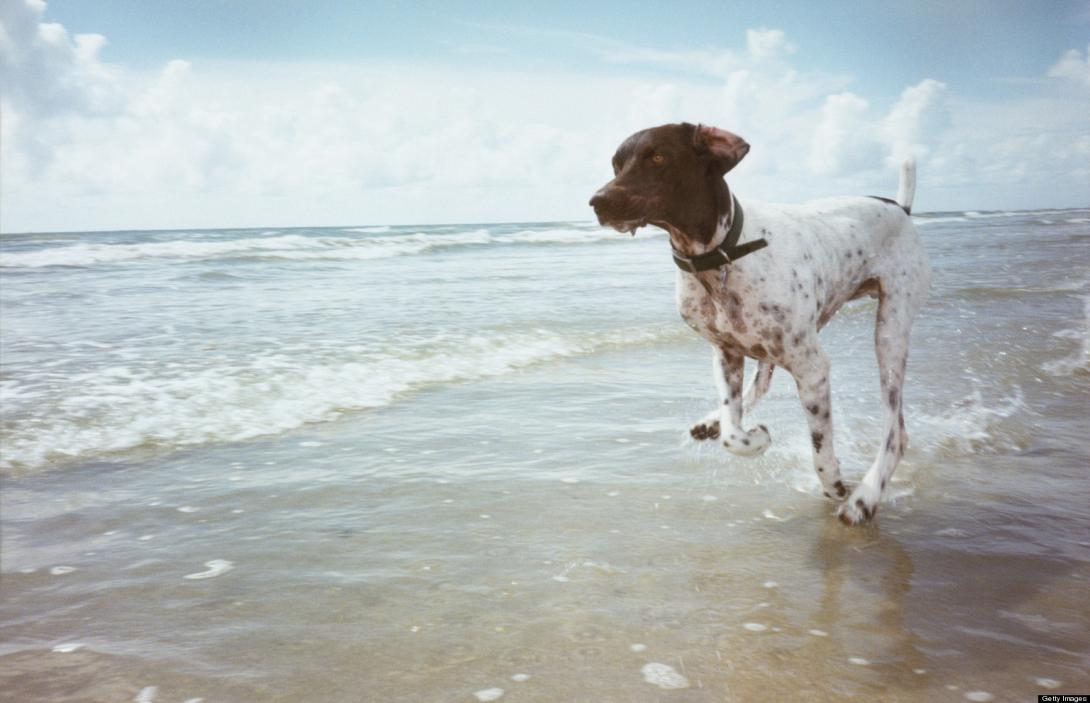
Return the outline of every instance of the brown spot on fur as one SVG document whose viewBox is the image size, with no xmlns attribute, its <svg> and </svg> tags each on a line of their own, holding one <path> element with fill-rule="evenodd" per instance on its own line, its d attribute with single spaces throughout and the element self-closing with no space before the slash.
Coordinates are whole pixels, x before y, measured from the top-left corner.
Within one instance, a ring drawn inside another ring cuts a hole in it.
<svg viewBox="0 0 1090 703">
<path fill-rule="evenodd" d="M 739 333 L 743 334 L 747 332 L 747 326 L 744 320 L 742 312 L 742 300 L 736 291 L 729 291 L 726 298 L 726 310 L 727 316 L 735 330 Z"/>
<path fill-rule="evenodd" d="M 720 430 L 718 421 L 710 423 L 701 423 L 692 427 L 690 433 L 693 438 L 699 440 L 719 438 Z"/>
<path fill-rule="evenodd" d="M 837 493 L 837 496 L 842 498 L 847 494 L 847 490 L 845 486 L 841 480 L 837 480 L 833 486 Z"/>
<path fill-rule="evenodd" d="M 823 434 L 819 432 L 813 432 L 811 437 L 812 441 L 815 451 L 819 452 L 821 451 L 824 438 Z"/>
</svg>

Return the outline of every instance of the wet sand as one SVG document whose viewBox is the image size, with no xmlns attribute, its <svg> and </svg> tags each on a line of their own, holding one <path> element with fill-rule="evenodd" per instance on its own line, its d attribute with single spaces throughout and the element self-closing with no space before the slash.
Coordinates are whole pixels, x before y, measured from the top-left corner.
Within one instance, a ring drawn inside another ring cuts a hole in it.
<svg viewBox="0 0 1090 703">
<path fill-rule="evenodd" d="M 764 477 L 778 462 L 764 457 L 746 465 L 678 437 L 669 415 L 623 430 L 583 437 L 561 408 L 543 406 L 520 417 L 521 435 L 490 433 L 416 440 L 402 433 L 409 413 L 398 408 L 368 419 L 369 441 L 387 444 L 381 464 L 358 451 L 358 418 L 274 440 L 213 448 L 128 467 L 83 466 L 79 481 L 55 475 L 5 485 L 4 643 L 0 660 L 0 699 L 13 700 L 295 701 L 472 701 L 498 687 L 508 701 L 744 701 L 805 693 L 807 700 L 994 700 L 1025 700 L 1047 690 L 1078 691 L 1090 687 L 1086 585 L 1090 571 L 1090 522 L 1082 495 L 1053 491 L 1083 480 L 1077 455 L 1045 442 L 1032 449 L 966 452 L 948 440 L 909 456 L 900 498 L 883 507 L 878 524 L 851 530 L 835 521 L 832 504 Z M 436 412 L 414 412 L 417 423 L 441 422 L 439 410 L 499 394 L 532 395 L 553 377 L 544 372 L 429 393 Z M 626 403 L 601 381 L 603 361 L 577 363 L 568 371 L 607 415 Z M 522 467 L 496 462 L 521 441 L 528 455 Z M 774 388 L 773 404 L 792 400 L 785 383 Z M 598 460 L 572 461 L 584 447 L 597 447 Z M 215 571 L 214 559 L 233 567 L 208 578 L 186 578 Z M 617 375 L 629 370 L 618 357 L 604 363 Z"/>
</svg>

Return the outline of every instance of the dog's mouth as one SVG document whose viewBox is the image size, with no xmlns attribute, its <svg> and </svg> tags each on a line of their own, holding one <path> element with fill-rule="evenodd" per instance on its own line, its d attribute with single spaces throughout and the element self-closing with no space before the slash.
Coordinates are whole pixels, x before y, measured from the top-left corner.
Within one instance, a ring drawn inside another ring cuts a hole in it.
<svg viewBox="0 0 1090 703">
<path fill-rule="evenodd" d="M 638 229 L 648 224 L 648 219 L 644 218 L 640 219 L 622 220 L 617 220 L 609 221 L 599 218 L 599 224 L 610 227 L 619 232 L 629 234 L 634 236 Z"/>
</svg>

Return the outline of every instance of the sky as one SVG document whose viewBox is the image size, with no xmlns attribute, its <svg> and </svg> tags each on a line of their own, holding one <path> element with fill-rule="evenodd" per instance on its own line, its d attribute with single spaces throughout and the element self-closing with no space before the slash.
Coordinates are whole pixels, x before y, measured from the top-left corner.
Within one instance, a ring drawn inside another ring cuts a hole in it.
<svg viewBox="0 0 1090 703">
<path fill-rule="evenodd" d="M 834 194 L 895 194 L 899 162 L 911 155 L 919 160 L 915 211 L 1031 209 L 1090 206 L 1090 2 L 992 0 L 689 2 L 479 2 L 346 3 L 329 0 L 96 0 L 0 0 L 0 232 L 555 221 L 593 219 L 586 200 L 611 177 L 610 158 L 619 141 L 637 129 L 680 120 L 714 125 L 740 134 L 753 148 L 728 179 L 739 198 L 790 203 Z"/>
</svg>

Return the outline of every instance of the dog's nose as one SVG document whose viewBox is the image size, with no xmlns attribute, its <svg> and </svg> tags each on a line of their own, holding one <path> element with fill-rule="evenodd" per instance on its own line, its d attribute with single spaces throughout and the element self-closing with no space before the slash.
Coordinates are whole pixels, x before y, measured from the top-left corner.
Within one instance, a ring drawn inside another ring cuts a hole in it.
<svg viewBox="0 0 1090 703">
<path fill-rule="evenodd" d="M 604 188 L 596 192 L 589 201 L 590 206 L 596 210 L 597 210 L 606 203 L 607 195 Z"/>
</svg>

